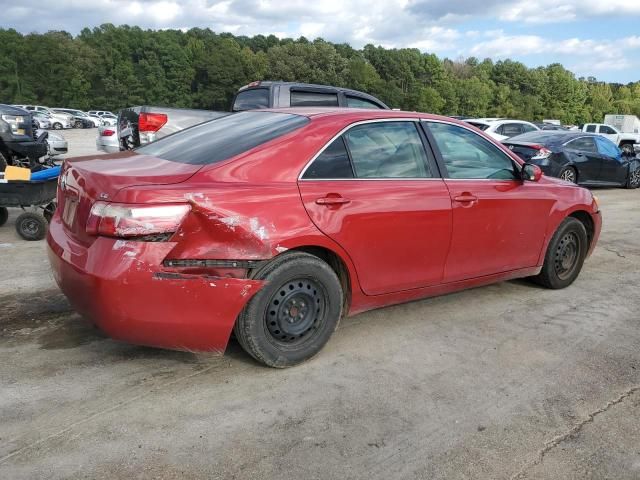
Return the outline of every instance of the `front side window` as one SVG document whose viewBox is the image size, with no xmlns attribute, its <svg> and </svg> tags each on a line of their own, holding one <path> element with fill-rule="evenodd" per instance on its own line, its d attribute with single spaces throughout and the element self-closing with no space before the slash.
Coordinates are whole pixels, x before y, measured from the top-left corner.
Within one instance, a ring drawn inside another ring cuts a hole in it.
<svg viewBox="0 0 640 480">
<path fill-rule="evenodd" d="M 290 93 L 290 107 L 311 107 L 315 106 L 326 107 L 338 107 L 338 97 L 336 92 L 316 92 L 292 90 Z"/>
<path fill-rule="evenodd" d="M 432 122 L 426 122 L 434 138 L 448 172 L 449 179 L 495 179 L 512 180 L 517 178 L 513 160 L 488 141 L 470 130 L 451 124 Z"/>
<path fill-rule="evenodd" d="M 597 150 L 593 137 L 581 137 L 567 143 L 567 147 L 571 149 L 581 151 L 594 153 L 598 151 Z"/>
<path fill-rule="evenodd" d="M 432 176 L 427 166 L 427 158 L 422 141 L 415 122 L 382 122 L 357 125 L 344 134 L 345 140 L 350 152 L 354 171 L 357 178 L 423 178 Z"/>
<path fill-rule="evenodd" d="M 605 125 L 601 125 L 603 126 L 600 126 L 600 133 L 607 134 L 613 134 L 617 133 L 611 128 Z"/>
<path fill-rule="evenodd" d="M 538 129 L 533 126 L 534 125 L 524 124 L 520 124 L 524 132 L 537 131 Z M 559 128 L 554 126 L 554 130 Z"/>
<path fill-rule="evenodd" d="M 591 133 L 595 133 L 596 131 L 596 126 L 592 124 L 588 125 L 587 126 L 586 131 Z"/>
<path fill-rule="evenodd" d="M 235 111 L 240 111 L 264 108 L 268 108 L 269 104 L 269 89 L 265 88 L 257 88 L 253 89 L 249 89 L 238 93 L 235 98 L 232 110 Z"/>
</svg>

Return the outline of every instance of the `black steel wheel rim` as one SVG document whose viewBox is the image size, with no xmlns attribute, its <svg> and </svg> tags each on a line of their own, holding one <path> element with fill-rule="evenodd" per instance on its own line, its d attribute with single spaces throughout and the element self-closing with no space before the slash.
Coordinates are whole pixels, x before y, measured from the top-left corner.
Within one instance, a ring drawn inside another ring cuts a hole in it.
<svg viewBox="0 0 640 480">
<path fill-rule="evenodd" d="M 38 221 L 34 219 L 26 219 L 21 222 L 20 228 L 22 232 L 28 235 L 34 236 L 39 232 L 40 226 Z"/>
<path fill-rule="evenodd" d="M 309 278 L 295 278 L 283 284 L 274 294 L 270 300 L 265 313 L 265 323 L 271 340 L 278 345 L 295 346 L 308 342 L 315 337 L 325 320 L 327 300 L 327 294 L 325 288 L 318 282 Z"/>
<path fill-rule="evenodd" d="M 561 179 L 574 183 L 575 183 L 575 177 L 576 177 L 575 173 L 573 169 L 569 168 L 570 169 L 565 170 L 560 176 Z"/>
<path fill-rule="evenodd" d="M 564 280 L 568 278 L 574 273 L 581 255 L 581 243 L 579 238 L 575 232 L 567 232 L 561 239 L 556 249 L 554 260 L 554 266 L 556 274 L 560 280 Z"/>
</svg>

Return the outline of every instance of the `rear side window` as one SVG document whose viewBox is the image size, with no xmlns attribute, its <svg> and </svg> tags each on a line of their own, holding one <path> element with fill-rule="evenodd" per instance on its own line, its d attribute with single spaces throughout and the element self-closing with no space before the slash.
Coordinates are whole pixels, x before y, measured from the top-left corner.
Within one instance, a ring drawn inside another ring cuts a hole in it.
<svg viewBox="0 0 640 480">
<path fill-rule="evenodd" d="M 513 123 L 508 123 L 502 125 L 498 133 L 508 137 L 512 137 L 520 134 L 524 131 L 521 124 Z"/>
<path fill-rule="evenodd" d="M 569 142 L 566 146 L 571 149 L 588 152 L 596 152 L 597 150 L 593 137 L 582 137 L 576 139 Z"/>
<path fill-rule="evenodd" d="M 346 179 L 354 177 L 348 153 L 345 146 L 343 138 L 339 137 L 330 144 L 314 161 L 305 172 L 303 178 L 308 179 Z"/>
<path fill-rule="evenodd" d="M 253 89 L 245 90 L 236 95 L 232 111 L 239 111 L 255 109 L 268 108 L 269 106 L 269 89 L 265 88 L 257 88 Z"/>
<path fill-rule="evenodd" d="M 337 93 L 329 92 L 313 92 L 292 90 L 290 94 L 290 107 L 303 107 L 318 106 L 337 107 L 338 105 L 338 98 Z"/>
<path fill-rule="evenodd" d="M 369 100 L 352 96 L 346 96 L 347 103 L 347 107 L 354 108 L 364 108 L 381 109 L 381 106 Z"/>
<path fill-rule="evenodd" d="M 241 112 L 200 124 L 160 139 L 147 145 L 134 149 L 137 153 L 156 157 L 175 162 L 200 165 L 217 163 L 247 151 L 257 146 L 301 128 L 309 122 L 308 118 L 303 116 L 283 113 L 267 112 Z"/>
</svg>

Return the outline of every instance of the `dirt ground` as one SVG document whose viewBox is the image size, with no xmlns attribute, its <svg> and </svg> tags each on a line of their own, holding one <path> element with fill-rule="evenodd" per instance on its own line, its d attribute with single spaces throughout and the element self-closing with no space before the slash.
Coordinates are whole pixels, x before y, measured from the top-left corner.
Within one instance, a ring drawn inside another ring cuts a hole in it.
<svg viewBox="0 0 640 480">
<path fill-rule="evenodd" d="M 0 479 L 103 479 L 126 478 L 322 479 L 469 478 L 504 479 L 640 479 L 640 191 L 598 190 L 605 221 L 600 242 L 576 283 L 564 291 L 547 291 L 523 281 L 511 281 L 456 294 L 373 311 L 346 319 L 322 353 L 306 364 L 289 370 L 271 370 L 254 363 L 234 341 L 223 358 L 125 345 L 105 338 L 71 310 L 50 276 L 43 243 L 20 241 L 12 226 L 18 211 L 12 210 L 10 222 L 0 229 L 0 425 Z M 94 132 L 80 132 L 78 144 L 94 142 Z"/>
</svg>

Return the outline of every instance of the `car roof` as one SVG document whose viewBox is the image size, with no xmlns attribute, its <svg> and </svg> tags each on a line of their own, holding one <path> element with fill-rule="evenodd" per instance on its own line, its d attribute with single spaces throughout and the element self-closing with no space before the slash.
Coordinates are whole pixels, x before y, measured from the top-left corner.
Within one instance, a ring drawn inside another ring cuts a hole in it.
<svg viewBox="0 0 640 480">
<path fill-rule="evenodd" d="M 2 109 L 4 114 L 5 113 L 21 115 L 28 115 L 32 112 L 30 112 L 21 107 L 16 105 L 0 104 L 0 109 Z"/>
<path fill-rule="evenodd" d="M 350 120 L 357 121 L 369 119 L 373 120 L 378 119 L 409 118 L 438 120 L 469 127 L 465 122 L 445 116 L 419 112 L 412 112 L 397 110 L 391 110 L 364 108 L 322 107 L 289 107 L 287 108 L 278 108 L 249 110 L 256 112 L 268 112 L 285 113 L 305 116 L 311 118 L 329 118 Z"/>
</svg>

